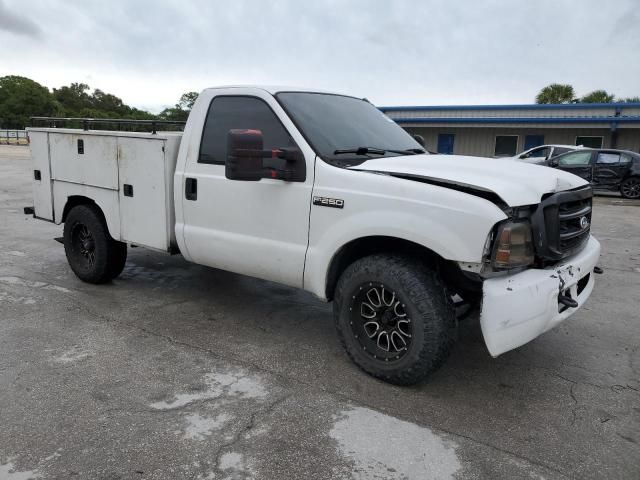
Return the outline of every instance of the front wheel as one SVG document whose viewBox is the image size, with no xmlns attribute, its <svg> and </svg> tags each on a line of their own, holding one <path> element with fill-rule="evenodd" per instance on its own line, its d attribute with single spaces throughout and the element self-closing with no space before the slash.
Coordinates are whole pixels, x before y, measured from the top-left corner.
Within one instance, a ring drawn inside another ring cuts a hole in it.
<svg viewBox="0 0 640 480">
<path fill-rule="evenodd" d="M 620 186 L 620 190 L 622 197 L 629 199 L 636 199 L 640 198 L 640 177 L 634 176 L 626 179 L 622 182 Z"/>
<path fill-rule="evenodd" d="M 99 284 L 107 282 L 118 276 L 123 270 L 127 255 L 127 244 L 113 240 L 109 233 L 99 208 L 93 205 L 78 205 L 71 210 L 67 216 L 64 227 L 64 244 L 66 256 L 69 264 L 74 273 L 82 280 L 89 283 Z"/>
<path fill-rule="evenodd" d="M 412 258 L 394 255 L 373 255 L 359 260 L 348 267 L 338 281 L 334 302 L 334 316 L 339 337 L 350 358 L 364 371 L 387 382 L 402 385 L 414 384 L 424 379 L 441 365 L 447 357 L 456 337 L 457 323 L 451 298 L 436 273 Z"/>
</svg>

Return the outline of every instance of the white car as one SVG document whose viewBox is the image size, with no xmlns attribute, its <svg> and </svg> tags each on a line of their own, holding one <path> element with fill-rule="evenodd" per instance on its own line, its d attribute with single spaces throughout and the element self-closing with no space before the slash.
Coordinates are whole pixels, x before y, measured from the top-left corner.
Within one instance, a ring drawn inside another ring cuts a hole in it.
<svg viewBox="0 0 640 480">
<path fill-rule="evenodd" d="M 349 96 L 297 89 L 270 87 L 222 87 L 203 90 L 191 111 L 184 132 L 160 133 L 90 130 L 91 123 L 105 121 L 83 119 L 84 129 L 29 128 L 34 169 L 34 216 L 64 226 L 63 244 L 70 267 L 81 280 L 92 283 L 108 283 L 124 270 L 128 243 L 170 253 L 181 253 L 185 260 L 307 290 L 322 300 L 332 301 L 337 332 L 350 358 L 367 373 L 389 382 L 404 385 L 419 381 L 443 364 L 456 338 L 457 322 L 453 297 L 481 303 L 480 322 L 489 354 L 496 356 L 527 343 L 577 312 L 592 292 L 601 245 L 590 234 L 592 191 L 586 180 L 567 172 L 503 160 L 478 162 L 477 157 L 427 154 L 415 139 L 366 100 Z M 238 295 L 250 294 L 239 286 Z"/>
<path fill-rule="evenodd" d="M 534 164 L 546 164 L 546 161 L 561 154 L 571 151 L 586 148 L 581 145 L 580 146 L 570 145 L 541 145 L 527 150 L 517 155 L 508 158 Z"/>
</svg>

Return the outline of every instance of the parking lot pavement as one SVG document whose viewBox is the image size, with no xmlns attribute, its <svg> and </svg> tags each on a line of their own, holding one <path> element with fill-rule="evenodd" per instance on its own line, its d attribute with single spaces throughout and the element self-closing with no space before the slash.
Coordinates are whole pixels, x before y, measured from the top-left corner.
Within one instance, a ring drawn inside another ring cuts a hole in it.
<svg viewBox="0 0 640 480">
<path fill-rule="evenodd" d="M 492 360 L 483 344 L 476 317 L 461 324 L 459 341 L 448 363 L 425 384 L 409 388 L 390 386 L 361 373 L 342 352 L 334 335 L 330 306 L 305 293 L 266 282 L 186 263 L 182 258 L 131 248 L 124 274 L 110 285 L 94 286 L 80 282 L 68 268 L 62 246 L 54 241 L 62 228 L 24 215 L 21 207 L 31 204 L 29 151 L 23 147 L 0 147 L 0 479 L 53 478 L 146 479 L 260 479 L 605 478 L 640 478 L 640 319 L 638 313 L 640 278 L 640 205 L 610 197 L 597 197 L 592 229 L 603 245 L 601 265 L 605 269 L 588 304 L 569 321 L 525 346 Z"/>
</svg>

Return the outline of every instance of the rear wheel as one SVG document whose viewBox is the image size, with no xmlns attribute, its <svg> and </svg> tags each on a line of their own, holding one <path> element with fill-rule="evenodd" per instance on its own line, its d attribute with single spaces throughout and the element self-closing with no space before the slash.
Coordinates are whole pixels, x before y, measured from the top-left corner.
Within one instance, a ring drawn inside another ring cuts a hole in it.
<svg viewBox="0 0 640 480">
<path fill-rule="evenodd" d="M 118 276 L 123 270 L 127 254 L 126 244 L 114 240 L 109 233 L 99 208 L 93 205 L 80 205 L 75 207 L 68 213 L 64 227 L 64 241 L 65 251 L 69 265 L 76 275 L 85 282 L 97 284 L 107 282 Z"/>
<path fill-rule="evenodd" d="M 632 199 L 636 199 L 640 198 L 640 177 L 634 176 L 626 179 L 621 183 L 620 188 L 621 195 L 625 198 Z"/>
<path fill-rule="evenodd" d="M 447 357 L 456 337 L 457 323 L 451 298 L 436 273 L 412 258 L 392 255 L 375 255 L 358 260 L 348 267 L 339 279 L 334 300 L 334 316 L 339 337 L 348 355 L 363 370 L 373 376 L 394 384 L 409 385 L 421 381 L 440 366 Z"/>
</svg>

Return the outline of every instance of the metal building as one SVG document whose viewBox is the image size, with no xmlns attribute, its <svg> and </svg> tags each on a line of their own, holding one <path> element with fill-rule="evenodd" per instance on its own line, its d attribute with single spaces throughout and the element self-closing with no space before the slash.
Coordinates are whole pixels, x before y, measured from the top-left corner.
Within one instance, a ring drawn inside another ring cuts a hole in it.
<svg viewBox="0 0 640 480">
<path fill-rule="evenodd" d="M 640 103 L 609 103 L 605 104 L 551 104 L 440 106 L 401 106 L 379 107 L 382 111 L 411 133 L 423 135 L 428 150 L 446 154 L 472 155 L 485 157 L 510 156 L 536 146 L 546 144 L 582 145 L 594 148 L 617 148 L 640 152 Z"/>
</svg>

